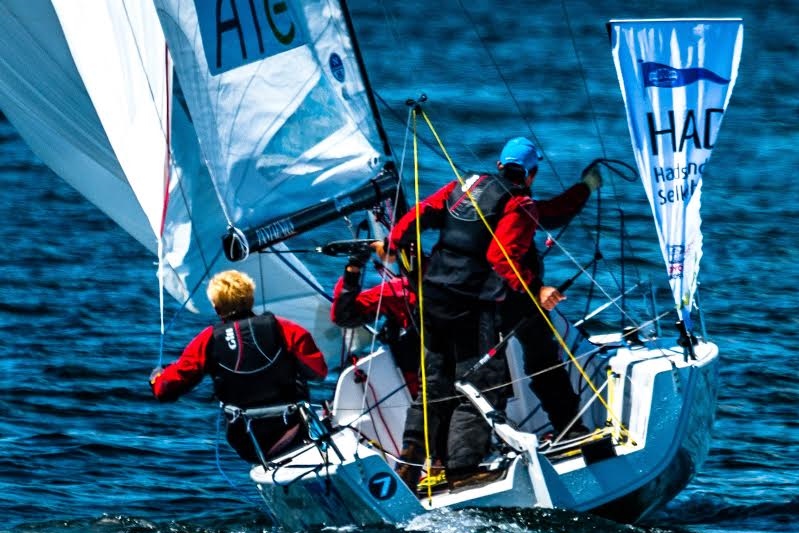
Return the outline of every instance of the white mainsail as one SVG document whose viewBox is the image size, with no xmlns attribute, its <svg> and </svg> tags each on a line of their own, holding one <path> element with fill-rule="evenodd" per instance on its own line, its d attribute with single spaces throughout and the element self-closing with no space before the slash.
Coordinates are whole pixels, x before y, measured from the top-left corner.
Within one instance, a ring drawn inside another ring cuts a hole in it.
<svg viewBox="0 0 799 533">
<path fill-rule="evenodd" d="M 676 306 L 690 331 L 690 319 L 702 251 L 702 241 L 700 207 L 703 176 L 737 77 L 743 38 L 742 19 L 664 19 L 660 20 L 613 20 L 609 23 L 614 61 L 627 111 L 629 128 L 638 169 L 651 205 Z"/>
<path fill-rule="evenodd" d="M 296 211 L 367 182 L 379 172 L 382 162 L 382 142 L 371 116 L 369 102 L 352 45 L 338 5 L 328 1 L 263 3 L 155 0 L 205 162 L 230 225 L 246 227 Z"/>
</svg>

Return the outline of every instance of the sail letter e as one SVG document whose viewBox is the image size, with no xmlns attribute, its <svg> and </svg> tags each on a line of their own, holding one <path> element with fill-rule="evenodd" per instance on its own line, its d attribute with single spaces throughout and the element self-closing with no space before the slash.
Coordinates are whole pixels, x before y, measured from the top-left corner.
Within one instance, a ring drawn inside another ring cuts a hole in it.
<svg viewBox="0 0 799 533">
<path fill-rule="evenodd" d="M 287 0 L 265 0 L 258 2 L 247 0 L 195 0 L 195 4 L 202 41 L 209 72 L 214 76 L 270 56 L 276 55 L 305 44 L 304 33 L 298 25 Z"/>
<path fill-rule="evenodd" d="M 702 241 L 700 209 L 703 176 L 737 77 L 743 38 L 742 19 L 664 19 L 660 20 L 613 20 L 608 24 L 614 60 L 627 112 L 627 119 L 638 170 L 649 199 L 676 307 L 680 309 L 685 322 L 689 322 L 702 252 Z"/>
</svg>

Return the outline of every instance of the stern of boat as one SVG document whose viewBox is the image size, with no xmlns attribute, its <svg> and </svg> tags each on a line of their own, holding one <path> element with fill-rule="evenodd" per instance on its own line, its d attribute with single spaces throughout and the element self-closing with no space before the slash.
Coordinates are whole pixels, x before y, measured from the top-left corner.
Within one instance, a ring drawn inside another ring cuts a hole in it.
<svg viewBox="0 0 799 533">
<path fill-rule="evenodd" d="M 594 399 L 595 405 L 584 414 L 584 420 L 597 429 L 594 437 L 574 446 L 553 447 L 542 452 L 555 474 L 548 479 L 555 506 L 590 512 L 622 522 L 635 522 L 670 500 L 689 483 L 706 458 L 709 449 L 718 385 L 718 349 L 715 344 L 702 341 L 694 346 L 695 360 L 685 355 L 683 348 L 665 340 L 656 339 L 632 343 L 623 342 L 619 335 L 591 339 L 593 345 L 621 345 L 597 362 L 597 368 L 603 367 L 606 381 L 602 384 L 602 395 L 608 409 Z M 582 388 L 584 402 L 596 396 L 590 389 Z"/>
</svg>

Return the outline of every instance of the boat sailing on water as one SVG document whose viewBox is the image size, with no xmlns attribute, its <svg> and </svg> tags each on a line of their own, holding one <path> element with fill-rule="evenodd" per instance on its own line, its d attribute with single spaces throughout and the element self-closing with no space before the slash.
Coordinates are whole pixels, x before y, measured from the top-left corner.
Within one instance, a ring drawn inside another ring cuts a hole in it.
<svg viewBox="0 0 799 533">
<path fill-rule="evenodd" d="M 341 331 L 329 321 L 329 290 L 292 248 L 305 233 L 338 220 L 363 220 L 369 240 L 382 238 L 406 203 L 403 183 L 383 127 L 345 5 L 323 0 L 273 5 L 266 10 L 241 3 L 223 19 L 208 3 L 164 0 L 110 4 L 54 0 L 50 3 L 6 2 L 1 8 L 0 103 L 5 114 L 40 158 L 158 256 L 162 287 L 188 309 L 209 312 L 197 289 L 215 272 L 237 267 L 260 281 L 255 308 L 271 310 L 308 327 L 334 367 L 340 365 Z M 742 21 L 735 19 L 610 21 L 608 27 L 638 170 L 649 200 L 678 316 L 678 330 L 660 331 L 661 314 L 650 297 L 651 317 L 632 316 L 627 298 L 649 292 L 643 285 L 626 286 L 624 277 L 610 289 L 598 286 L 609 300 L 581 317 L 551 316 L 574 386 L 582 395 L 581 422 L 592 432 L 571 440 L 539 441 L 547 420 L 527 385 L 516 343 L 506 343 L 513 393 L 503 418 L 466 379 L 457 388 L 491 423 L 496 445 L 484 468 L 500 471 L 496 481 L 456 491 L 430 484 L 419 494 L 408 489 L 394 473 L 410 394 L 389 350 L 370 339 L 371 331 L 357 332 L 357 364 L 342 367 L 328 413 L 300 404 L 312 441 L 254 468 L 249 472 L 274 520 L 288 528 L 406 521 L 434 509 L 470 507 L 554 507 L 593 512 L 623 521 L 637 521 L 679 493 L 707 455 L 715 402 L 718 348 L 706 339 L 695 300 L 702 241 L 699 212 L 703 174 L 735 82 L 742 43 Z M 623 311 L 621 328 L 588 333 L 592 317 L 613 308 Z M 594 283 L 602 277 L 598 270 L 617 252 L 623 259 L 625 246 L 579 268 Z M 322 249 L 347 254 L 360 244 L 356 241 Z M 422 101 L 415 101 L 408 112 L 427 119 Z"/>
</svg>

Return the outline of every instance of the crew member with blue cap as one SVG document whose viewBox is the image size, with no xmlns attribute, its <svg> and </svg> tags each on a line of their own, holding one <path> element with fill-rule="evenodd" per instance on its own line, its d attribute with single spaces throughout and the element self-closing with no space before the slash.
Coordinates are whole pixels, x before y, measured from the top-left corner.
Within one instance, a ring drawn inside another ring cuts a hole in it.
<svg viewBox="0 0 799 533">
<path fill-rule="evenodd" d="M 421 230 L 436 229 L 440 232 L 438 242 L 433 248 L 423 282 L 425 358 L 428 398 L 428 437 L 434 443 L 439 431 L 448 432 L 448 455 L 446 463 L 446 476 L 451 490 L 493 481 L 505 474 L 500 470 L 481 471 L 479 465 L 489 451 L 491 428 L 468 400 L 449 400 L 458 397 L 454 389 L 454 382 L 495 344 L 501 332 L 507 332 L 510 319 L 533 306 L 519 278 L 538 296 L 540 306 L 549 311 L 565 298 L 556 288 L 543 284 L 533 238 L 540 222 L 547 221 L 547 228 L 566 222 L 581 210 L 591 192 L 602 183 L 596 168 L 585 169 L 582 181 L 550 201 L 533 201 L 531 189 L 542 156 L 533 142 L 523 136 L 509 139 L 501 151 L 496 174 L 471 173 L 446 185 L 405 214 L 396 224 L 387 240 L 387 248 L 377 254 L 389 258 L 416 241 L 417 210 Z M 418 399 L 408 410 L 403 438 L 403 450 L 397 472 L 411 488 L 415 488 L 420 472 L 420 463 L 425 459 L 423 406 Z M 504 410 L 508 394 L 509 372 L 503 355 L 497 355 L 469 378 L 498 411 Z M 559 396 L 550 395 L 542 401 L 557 430 L 562 421 L 577 415 L 568 401 L 568 414 L 558 411 Z M 561 367 L 567 387 L 565 393 L 576 399 L 565 372 Z M 505 302 L 510 296 L 515 304 L 506 309 Z M 526 306 L 518 303 L 522 296 L 527 297 Z M 535 350 L 537 339 L 528 339 L 530 344 Z M 546 394 L 554 388 L 540 387 Z"/>
</svg>

